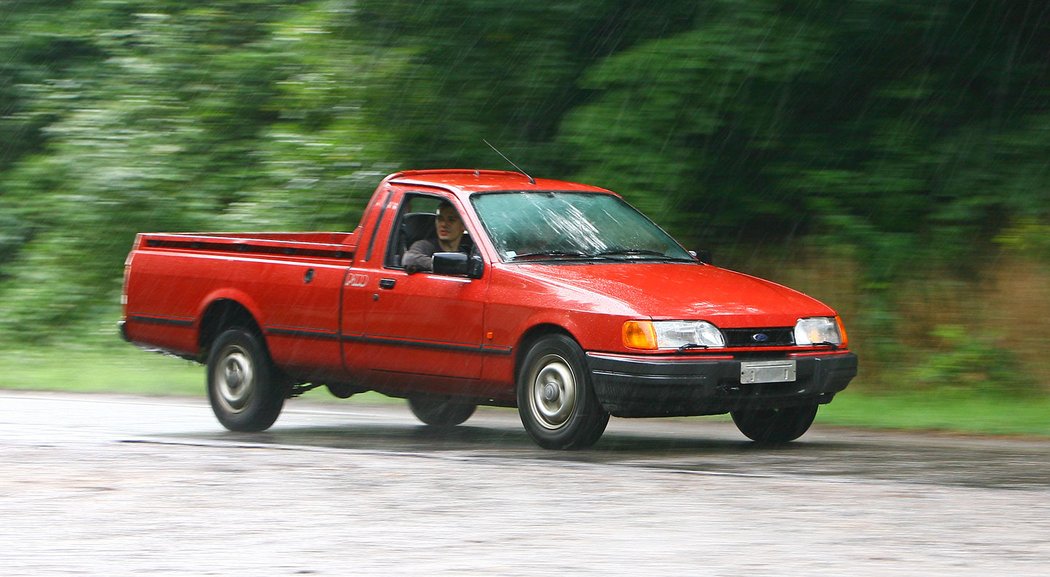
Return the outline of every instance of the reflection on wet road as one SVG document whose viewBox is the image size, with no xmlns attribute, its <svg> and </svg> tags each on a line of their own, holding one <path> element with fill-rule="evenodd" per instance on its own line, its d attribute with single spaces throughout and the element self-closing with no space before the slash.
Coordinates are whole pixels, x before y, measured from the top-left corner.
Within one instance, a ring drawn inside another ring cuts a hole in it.
<svg viewBox="0 0 1050 577">
<path fill-rule="evenodd" d="M 593 449 L 579 452 L 553 452 L 537 448 L 524 431 L 514 410 L 483 408 L 463 426 L 443 430 L 422 425 L 402 406 L 356 406 L 314 405 L 301 410 L 291 409 L 295 422 L 286 415 L 268 433 L 240 434 L 222 430 L 153 435 L 151 441 L 232 443 L 417 454 L 436 458 L 488 460 L 511 459 L 576 462 L 643 467 L 688 473 L 767 477 L 811 478 L 825 480 L 881 481 L 994 488 L 1050 488 L 1050 442 L 952 436 L 862 432 L 817 426 L 798 442 L 781 446 L 761 446 L 744 439 L 729 421 L 707 418 L 671 419 L 613 419 L 606 434 Z"/>
</svg>

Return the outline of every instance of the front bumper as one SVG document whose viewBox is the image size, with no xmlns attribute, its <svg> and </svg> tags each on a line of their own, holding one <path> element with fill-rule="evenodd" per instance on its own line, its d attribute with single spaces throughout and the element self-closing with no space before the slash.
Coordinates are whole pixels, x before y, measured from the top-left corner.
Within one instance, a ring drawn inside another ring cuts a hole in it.
<svg viewBox="0 0 1050 577">
<path fill-rule="evenodd" d="M 594 388 L 600 402 L 612 415 L 622 417 L 680 416 L 720 414 L 743 409 L 768 409 L 829 403 L 836 393 L 844 389 L 856 374 L 858 364 L 856 355 L 846 352 L 815 356 L 787 357 L 796 360 L 796 380 L 791 382 L 748 384 L 740 383 L 741 359 L 704 360 L 700 358 L 631 356 L 595 353 L 586 353 Z"/>
</svg>

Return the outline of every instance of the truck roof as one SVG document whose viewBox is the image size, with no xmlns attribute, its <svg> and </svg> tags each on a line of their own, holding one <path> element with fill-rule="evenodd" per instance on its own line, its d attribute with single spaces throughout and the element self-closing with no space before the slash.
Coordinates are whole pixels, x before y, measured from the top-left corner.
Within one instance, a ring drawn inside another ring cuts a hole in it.
<svg viewBox="0 0 1050 577">
<path fill-rule="evenodd" d="M 387 177 L 387 182 L 399 184 L 434 187 L 458 193 L 467 193 L 497 191 L 583 191 L 609 193 L 609 190 L 594 186 L 566 181 L 539 178 L 531 179 L 523 173 L 510 171 L 471 169 L 434 169 L 430 170 L 414 170 L 398 172 Z"/>
</svg>

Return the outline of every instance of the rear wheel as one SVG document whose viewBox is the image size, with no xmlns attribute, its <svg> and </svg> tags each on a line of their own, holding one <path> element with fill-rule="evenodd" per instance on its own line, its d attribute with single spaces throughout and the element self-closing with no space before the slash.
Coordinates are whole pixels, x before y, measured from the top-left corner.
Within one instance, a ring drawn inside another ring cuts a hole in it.
<svg viewBox="0 0 1050 577">
<path fill-rule="evenodd" d="M 263 345 L 256 334 L 243 328 L 234 328 L 224 331 L 213 343 L 207 365 L 207 379 L 210 404 L 219 422 L 228 429 L 234 431 L 261 431 L 271 427 L 282 410 L 286 390 Z"/>
<path fill-rule="evenodd" d="M 600 438 L 608 423 L 609 415 L 600 404 L 593 390 L 583 351 L 573 339 L 564 335 L 549 335 L 538 340 L 527 353 L 519 373 L 517 387 L 517 398 L 519 414 L 525 429 L 539 446 L 550 449 L 578 449 L 590 447 Z"/>
<path fill-rule="evenodd" d="M 356 394 L 364 391 L 363 389 L 347 383 L 331 382 L 333 383 L 326 383 L 325 386 L 330 393 L 334 396 L 341 399 L 346 399 Z"/>
<path fill-rule="evenodd" d="M 408 398 L 408 404 L 411 411 L 419 420 L 428 425 L 438 427 L 453 427 L 466 421 L 476 411 L 476 404 L 457 402 L 445 397 L 429 397 L 421 396 Z"/>
<path fill-rule="evenodd" d="M 817 405 L 808 406 L 760 410 L 747 410 L 735 411 L 731 413 L 734 422 L 740 431 L 751 440 L 761 443 L 773 444 L 790 442 L 802 436 L 809 428 L 813 422 L 818 409 Z"/>
</svg>

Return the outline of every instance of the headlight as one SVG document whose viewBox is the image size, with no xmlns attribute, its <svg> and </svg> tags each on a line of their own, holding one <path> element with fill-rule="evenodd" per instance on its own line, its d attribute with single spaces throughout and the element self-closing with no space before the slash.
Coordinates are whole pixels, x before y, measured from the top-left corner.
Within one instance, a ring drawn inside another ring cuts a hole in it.
<svg viewBox="0 0 1050 577">
<path fill-rule="evenodd" d="M 721 332 L 713 324 L 703 321 L 628 321 L 623 326 L 623 342 L 628 348 L 647 350 L 701 348 L 720 348 L 726 346 Z"/>
<path fill-rule="evenodd" d="M 841 327 L 841 321 L 836 317 L 815 317 L 799 319 L 796 324 L 794 331 L 795 345 L 815 345 L 828 344 L 836 346 L 841 346 L 845 344 L 845 331 Z"/>
</svg>

